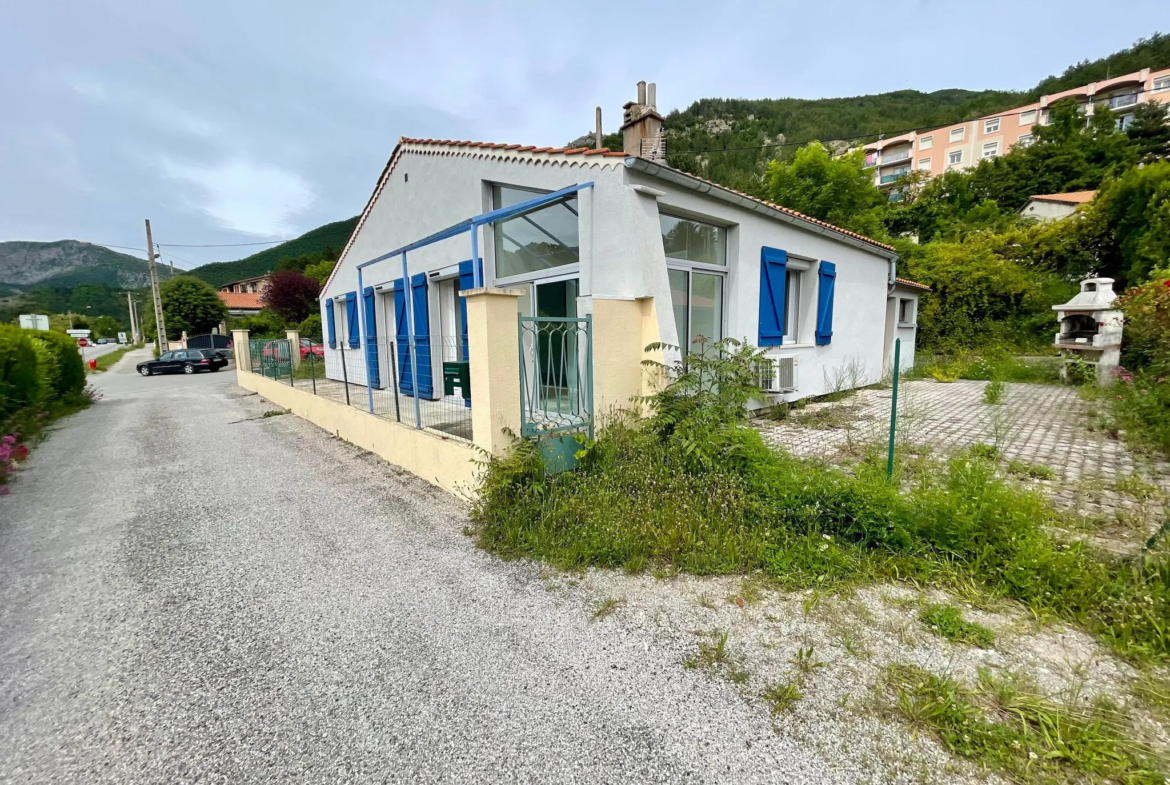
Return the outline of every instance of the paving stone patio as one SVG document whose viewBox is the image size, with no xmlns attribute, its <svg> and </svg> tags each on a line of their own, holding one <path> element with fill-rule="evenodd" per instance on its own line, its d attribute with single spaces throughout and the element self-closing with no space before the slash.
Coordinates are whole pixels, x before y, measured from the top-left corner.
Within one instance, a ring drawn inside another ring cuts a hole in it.
<svg viewBox="0 0 1170 785">
<path fill-rule="evenodd" d="M 1055 482 L 1043 484 L 1061 507 L 1083 507 L 1090 513 L 1134 506 L 1136 502 L 1113 489 L 1118 479 L 1137 473 L 1160 487 L 1163 494 L 1170 493 L 1170 464 L 1134 455 L 1117 439 L 1100 430 L 1090 430 L 1092 403 L 1084 400 L 1075 389 L 1064 386 L 1016 383 L 1007 384 L 1002 405 L 987 405 L 982 399 L 987 382 L 966 380 L 951 383 L 917 379 L 899 384 L 898 441 L 949 450 L 980 443 L 998 446 L 1005 457 L 1046 465 L 1056 473 Z M 842 402 L 811 404 L 784 421 L 758 420 L 754 422 L 767 441 L 799 456 L 833 460 L 847 454 L 854 445 L 887 440 L 892 390 L 869 388 Z M 809 427 L 819 408 L 844 407 L 831 428 Z"/>
</svg>

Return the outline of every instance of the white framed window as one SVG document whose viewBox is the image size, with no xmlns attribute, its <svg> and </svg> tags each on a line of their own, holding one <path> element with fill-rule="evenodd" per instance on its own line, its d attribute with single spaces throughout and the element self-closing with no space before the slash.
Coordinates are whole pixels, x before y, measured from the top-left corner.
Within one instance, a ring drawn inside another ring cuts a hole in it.
<svg viewBox="0 0 1170 785">
<path fill-rule="evenodd" d="M 920 158 L 918 161 L 918 170 L 929 170 L 931 167 L 932 160 L 929 156 L 925 158 Z"/>
<path fill-rule="evenodd" d="M 725 276 L 721 273 L 714 273 L 672 266 L 668 271 L 672 306 L 680 348 L 684 354 L 699 350 L 696 341 L 702 337 L 708 345 L 723 338 L 723 310 Z"/>
<path fill-rule="evenodd" d="M 501 221 L 493 226 L 495 261 L 495 275 L 497 279 L 540 272 L 565 265 L 577 264 L 579 260 L 578 197 L 574 195 L 543 206 L 531 212 Z M 494 209 L 498 209 L 530 200 L 546 192 L 495 184 L 492 188 Z"/>
<path fill-rule="evenodd" d="M 727 228 L 689 218 L 660 213 L 660 225 L 666 258 L 726 267 Z"/>
<path fill-rule="evenodd" d="M 982 155 L 983 158 L 990 158 L 998 155 L 999 147 L 999 142 L 992 142 L 983 144 Z"/>
<path fill-rule="evenodd" d="M 1033 109 L 1024 111 L 1019 114 L 1019 126 L 1028 125 L 1036 122 L 1037 114 L 1037 110 Z"/>
<path fill-rule="evenodd" d="M 924 150 L 931 149 L 933 144 L 933 140 L 932 136 L 924 136 L 919 141 L 919 149 Z"/>
<path fill-rule="evenodd" d="M 964 140 L 965 134 L 965 127 L 950 129 L 949 136 L 949 140 L 952 142 Z"/>
<path fill-rule="evenodd" d="M 951 166 L 961 164 L 963 159 L 963 150 L 956 150 L 948 153 L 948 165 Z"/>
<path fill-rule="evenodd" d="M 1033 134 L 1025 134 L 1019 136 L 1017 140 L 1016 144 L 1022 147 L 1027 147 L 1032 143 L 1033 139 Z"/>
<path fill-rule="evenodd" d="M 984 121 L 984 134 L 989 134 L 998 133 L 1000 129 L 1000 118 L 996 117 Z"/>
<path fill-rule="evenodd" d="M 1170 90 L 1170 75 L 1156 77 L 1153 82 L 1153 92 L 1158 92 L 1168 90 Z"/>
<path fill-rule="evenodd" d="M 798 334 L 800 299 L 802 276 L 802 271 L 788 266 L 786 270 L 785 308 L 785 323 L 783 339 L 783 343 L 787 344 L 798 343 Z"/>
<path fill-rule="evenodd" d="M 899 303 L 898 322 L 900 326 L 913 326 L 916 322 L 916 315 L 915 300 L 911 298 L 900 298 Z"/>
</svg>

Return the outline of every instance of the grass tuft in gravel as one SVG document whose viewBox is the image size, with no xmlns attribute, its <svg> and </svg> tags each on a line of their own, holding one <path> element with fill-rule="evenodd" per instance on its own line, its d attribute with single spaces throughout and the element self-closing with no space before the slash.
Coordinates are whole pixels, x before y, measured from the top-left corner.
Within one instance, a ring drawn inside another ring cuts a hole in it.
<svg viewBox="0 0 1170 785">
<path fill-rule="evenodd" d="M 761 697 L 769 706 L 773 714 L 780 714 L 788 710 L 797 702 L 804 697 L 796 681 L 790 681 L 771 685 L 761 693 Z"/>
<path fill-rule="evenodd" d="M 620 607 L 626 605 L 626 598 L 609 597 L 599 602 L 590 619 L 595 621 L 603 619 L 611 615 Z"/>
<path fill-rule="evenodd" d="M 1120 709 L 1104 704 L 1087 706 L 1049 701 L 1020 679 L 995 677 L 982 670 L 977 687 L 967 688 L 954 680 L 908 665 L 891 666 L 881 687 L 896 713 L 917 728 L 930 732 L 951 752 L 1006 776 L 1013 782 L 1047 784 L 1078 782 L 1164 785 L 1167 761 L 1147 745 L 1132 738 L 1132 727 Z"/>
<path fill-rule="evenodd" d="M 1049 467 L 1043 464 L 1033 463 L 1018 459 L 1012 459 L 1008 463 L 1006 468 L 1009 474 L 1020 477 L 1033 479 L 1052 480 L 1055 476 L 1055 472 Z"/>
<path fill-rule="evenodd" d="M 949 605 L 931 605 L 925 609 L 919 617 L 923 624 L 930 628 L 935 634 L 954 642 L 968 644 L 987 649 L 993 646 L 996 637 L 993 631 L 981 625 L 965 621 L 959 609 Z"/>
<path fill-rule="evenodd" d="M 287 410 L 268 410 L 261 414 L 262 418 L 269 418 L 284 415 L 290 412 Z"/>
</svg>

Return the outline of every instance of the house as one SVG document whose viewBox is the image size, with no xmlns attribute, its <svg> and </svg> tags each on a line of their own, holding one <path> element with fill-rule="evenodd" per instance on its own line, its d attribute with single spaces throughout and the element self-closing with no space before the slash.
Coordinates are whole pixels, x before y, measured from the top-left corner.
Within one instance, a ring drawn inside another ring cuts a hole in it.
<svg viewBox="0 0 1170 785">
<path fill-rule="evenodd" d="M 1034 127 L 1049 123 L 1049 106 L 1062 99 L 1071 98 L 1080 103 L 1086 116 L 1091 115 L 1097 106 L 1107 106 L 1118 115 L 1118 126 L 1124 130 L 1132 121 L 1133 108 L 1146 101 L 1170 102 L 1170 69 L 1146 69 L 1041 97 L 1035 102 L 973 120 L 931 129 L 917 130 L 874 142 L 864 146 L 867 166 L 873 167 L 875 186 L 889 186 L 911 171 L 922 171 L 931 177 L 952 169 L 966 169 L 977 165 L 980 160 L 1006 154 L 1014 146 L 1031 144 Z"/>
<path fill-rule="evenodd" d="M 1043 221 L 1063 219 L 1074 214 L 1079 206 L 1091 202 L 1095 196 L 1095 190 L 1057 194 L 1037 195 L 1031 196 L 1021 209 L 1020 214 L 1026 217 L 1032 217 Z"/>
<path fill-rule="evenodd" d="M 267 288 L 271 281 L 272 276 L 271 272 L 263 275 L 234 281 L 224 284 L 219 287 L 219 292 L 236 293 L 253 293 L 262 294 Z"/>
<path fill-rule="evenodd" d="M 262 295 L 254 292 L 239 292 L 221 289 L 217 294 L 227 308 L 229 316 L 234 317 L 252 316 L 258 314 L 263 306 L 261 302 Z"/>
<path fill-rule="evenodd" d="M 664 352 L 663 360 L 702 348 L 701 339 L 735 338 L 765 348 L 771 363 L 761 379 L 774 403 L 802 398 L 880 380 L 891 366 L 893 340 L 903 336 L 902 366 L 914 364 L 913 332 L 921 286 L 898 279 L 893 247 L 667 166 L 653 86 L 639 83 L 638 99 L 624 106 L 624 150 L 543 147 L 402 137 L 394 149 L 321 295 L 328 378 L 365 386 L 368 366 L 372 389 L 392 389 L 433 402 L 445 400 L 444 363 L 467 361 L 467 290 L 509 291 L 519 317 L 545 320 L 589 320 L 592 356 L 570 344 L 524 343 L 525 322 L 489 338 L 498 350 L 532 354 L 519 372 L 536 380 L 532 389 L 549 387 L 548 376 L 588 380 L 591 412 L 624 405 L 643 392 L 645 347 L 657 341 L 681 348 Z"/>
</svg>

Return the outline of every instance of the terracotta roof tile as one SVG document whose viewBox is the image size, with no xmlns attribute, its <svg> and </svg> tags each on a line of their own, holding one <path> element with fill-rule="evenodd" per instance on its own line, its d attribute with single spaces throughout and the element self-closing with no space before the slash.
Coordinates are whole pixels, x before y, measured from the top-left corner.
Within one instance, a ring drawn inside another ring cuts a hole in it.
<svg viewBox="0 0 1170 785">
<path fill-rule="evenodd" d="M 1057 194 L 1035 195 L 1029 197 L 1033 200 L 1052 202 L 1067 204 L 1081 204 L 1091 202 L 1095 196 L 1096 191 L 1091 190 L 1085 191 L 1072 192 Z"/>
<path fill-rule="evenodd" d="M 261 295 L 256 293 L 219 292 L 218 295 L 228 309 L 254 309 L 258 310 L 262 308 Z"/>
<path fill-rule="evenodd" d="M 930 286 L 907 279 L 902 278 L 895 278 L 895 282 L 909 287 L 921 289 L 927 291 L 931 290 Z"/>
</svg>

